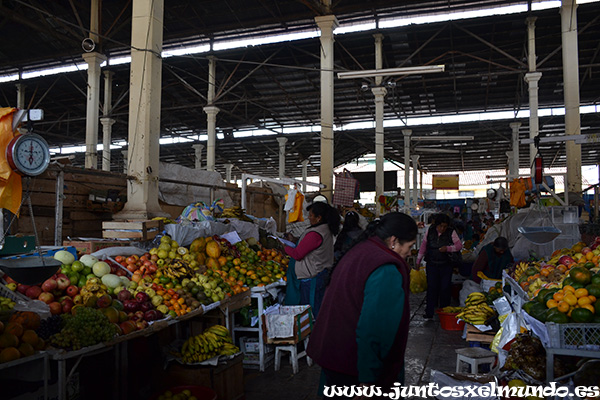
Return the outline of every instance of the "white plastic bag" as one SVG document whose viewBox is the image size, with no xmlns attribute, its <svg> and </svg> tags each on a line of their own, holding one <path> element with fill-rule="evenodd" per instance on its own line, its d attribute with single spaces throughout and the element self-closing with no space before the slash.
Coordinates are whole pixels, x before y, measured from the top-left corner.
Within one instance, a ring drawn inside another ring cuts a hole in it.
<svg viewBox="0 0 600 400">
<path fill-rule="evenodd" d="M 481 291 L 480 286 L 479 284 L 471 280 L 465 280 L 462 285 L 462 288 L 459 293 L 459 303 L 461 307 L 465 307 L 465 302 L 469 294 L 476 292 L 480 292 Z"/>
</svg>

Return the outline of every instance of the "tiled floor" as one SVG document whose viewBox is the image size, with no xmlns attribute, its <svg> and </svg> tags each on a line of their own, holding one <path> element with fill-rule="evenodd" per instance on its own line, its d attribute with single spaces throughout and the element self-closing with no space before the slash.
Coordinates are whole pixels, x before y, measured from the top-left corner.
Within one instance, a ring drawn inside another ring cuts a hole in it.
<svg viewBox="0 0 600 400">
<path fill-rule="evenodd" d="M 454 350 L 458 348 L 467 347 L 467 343 L 461 338 L 462 331 L 450 331 L 442 330 L 437 316 L 432 320 L 427 320 L 423 318 L 425 303 L 425 293 L 411 295 L 411 313 L 410 332 L 405 359 L 405 385 L 417 385 L 429 382 L 431 369 L 447 372 L 455 372 L 456 356 Z M 292 374 L 292 368 L 284 357 L 280 371 L 275 372 L 272 365 L 263 373 L 253 370 L 245 370 L 245 384 L 246 400 L 267 400 L 274 399 L 297 400 L 313 400 L 320 399 L 317 395 L 317 390 L 320 374 L 320 368 L 316 365 L 309 367 L 304 359 L 299 360 L 300 368 L 298 375 Z"/>
</svg>

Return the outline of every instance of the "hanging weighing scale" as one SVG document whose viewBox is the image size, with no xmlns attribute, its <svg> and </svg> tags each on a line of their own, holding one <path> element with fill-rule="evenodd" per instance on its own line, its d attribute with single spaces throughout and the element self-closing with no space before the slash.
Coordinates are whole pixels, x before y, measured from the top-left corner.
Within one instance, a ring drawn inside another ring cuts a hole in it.
<svg viewBox="0 0 600 400">
<path fill-rule="evenodd" d="M 530 207 L 528 214 L 517 229 L 524 237 L 533 243 L 538 244 L 545 244 L 551 242 L 562 233 L 553 223 L 547 208 L 541 204 L 539 195 L 540 191 L 539 188 L 543 182 L 543 160 L 538 151 L 538 155 L 534 158 L 533 167 L 534 172 L 532 179 L 537 187 L 538 195 L 534 203 Z M 526 222 L 533 213 L 542 215 L 538 226 L 528 226 Z M 539 138 L 536 142 L 536 147 L 539 147 Z"/>
<path fill-rule="evenodd" d="M 30 195 L 31 178 L 42 174 L 50 164 L 50 155 L 48 143 L 39 135 L 29 132 L 12 138 L 6 149 L 6 157 L 11 169 L 22 176 L 26 186 L 21 203 L 28 202 L 29 212 L 33 227 L 35 240 L 35 247 L 39 256 L 8 258 L 0 259 L 0 269 L 16 281 L 22 284 L 30 285 L 40 283 L 54 275 L 61 266 L 61 262 L 51 257 L 44 257 L 41 251 Z M 16 218 L 14 214 L 0 242 L 4 246 L 6 238 L 12 224 Z"/>
</svg>

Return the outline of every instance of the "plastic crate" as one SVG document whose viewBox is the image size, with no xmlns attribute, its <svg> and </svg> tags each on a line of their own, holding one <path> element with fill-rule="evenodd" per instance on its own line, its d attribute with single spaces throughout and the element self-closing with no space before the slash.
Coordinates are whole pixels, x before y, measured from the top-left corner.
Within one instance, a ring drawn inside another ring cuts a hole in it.
<svg viewBox="0 0 600 400">
<path fill-rule="evenodd" d="M 550 348 L 565 349 L 600 350 L 600 324 L 589 324 L 577 323 L 559 324 L 547 322 L 546 326 L 548 333 Z"/>
</svg>

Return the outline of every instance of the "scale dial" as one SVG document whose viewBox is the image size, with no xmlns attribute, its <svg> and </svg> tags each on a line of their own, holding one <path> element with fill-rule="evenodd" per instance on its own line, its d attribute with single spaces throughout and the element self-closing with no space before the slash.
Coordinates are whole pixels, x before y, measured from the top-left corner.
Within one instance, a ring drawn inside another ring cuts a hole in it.
<svg viewBox="0 0 600 400">
<path fill-rule="evenodd" d="M 7 147 L 6 154 L 8 162 L 12 169 L 21 175 L 32 176 L 36 176 L 42 174 L 47 168 L 50 162 L 50 156 L 49 147 L 46 141 L 39 135 L 31 133 L 27 133 L 13 138 Z"/>
</svg>

